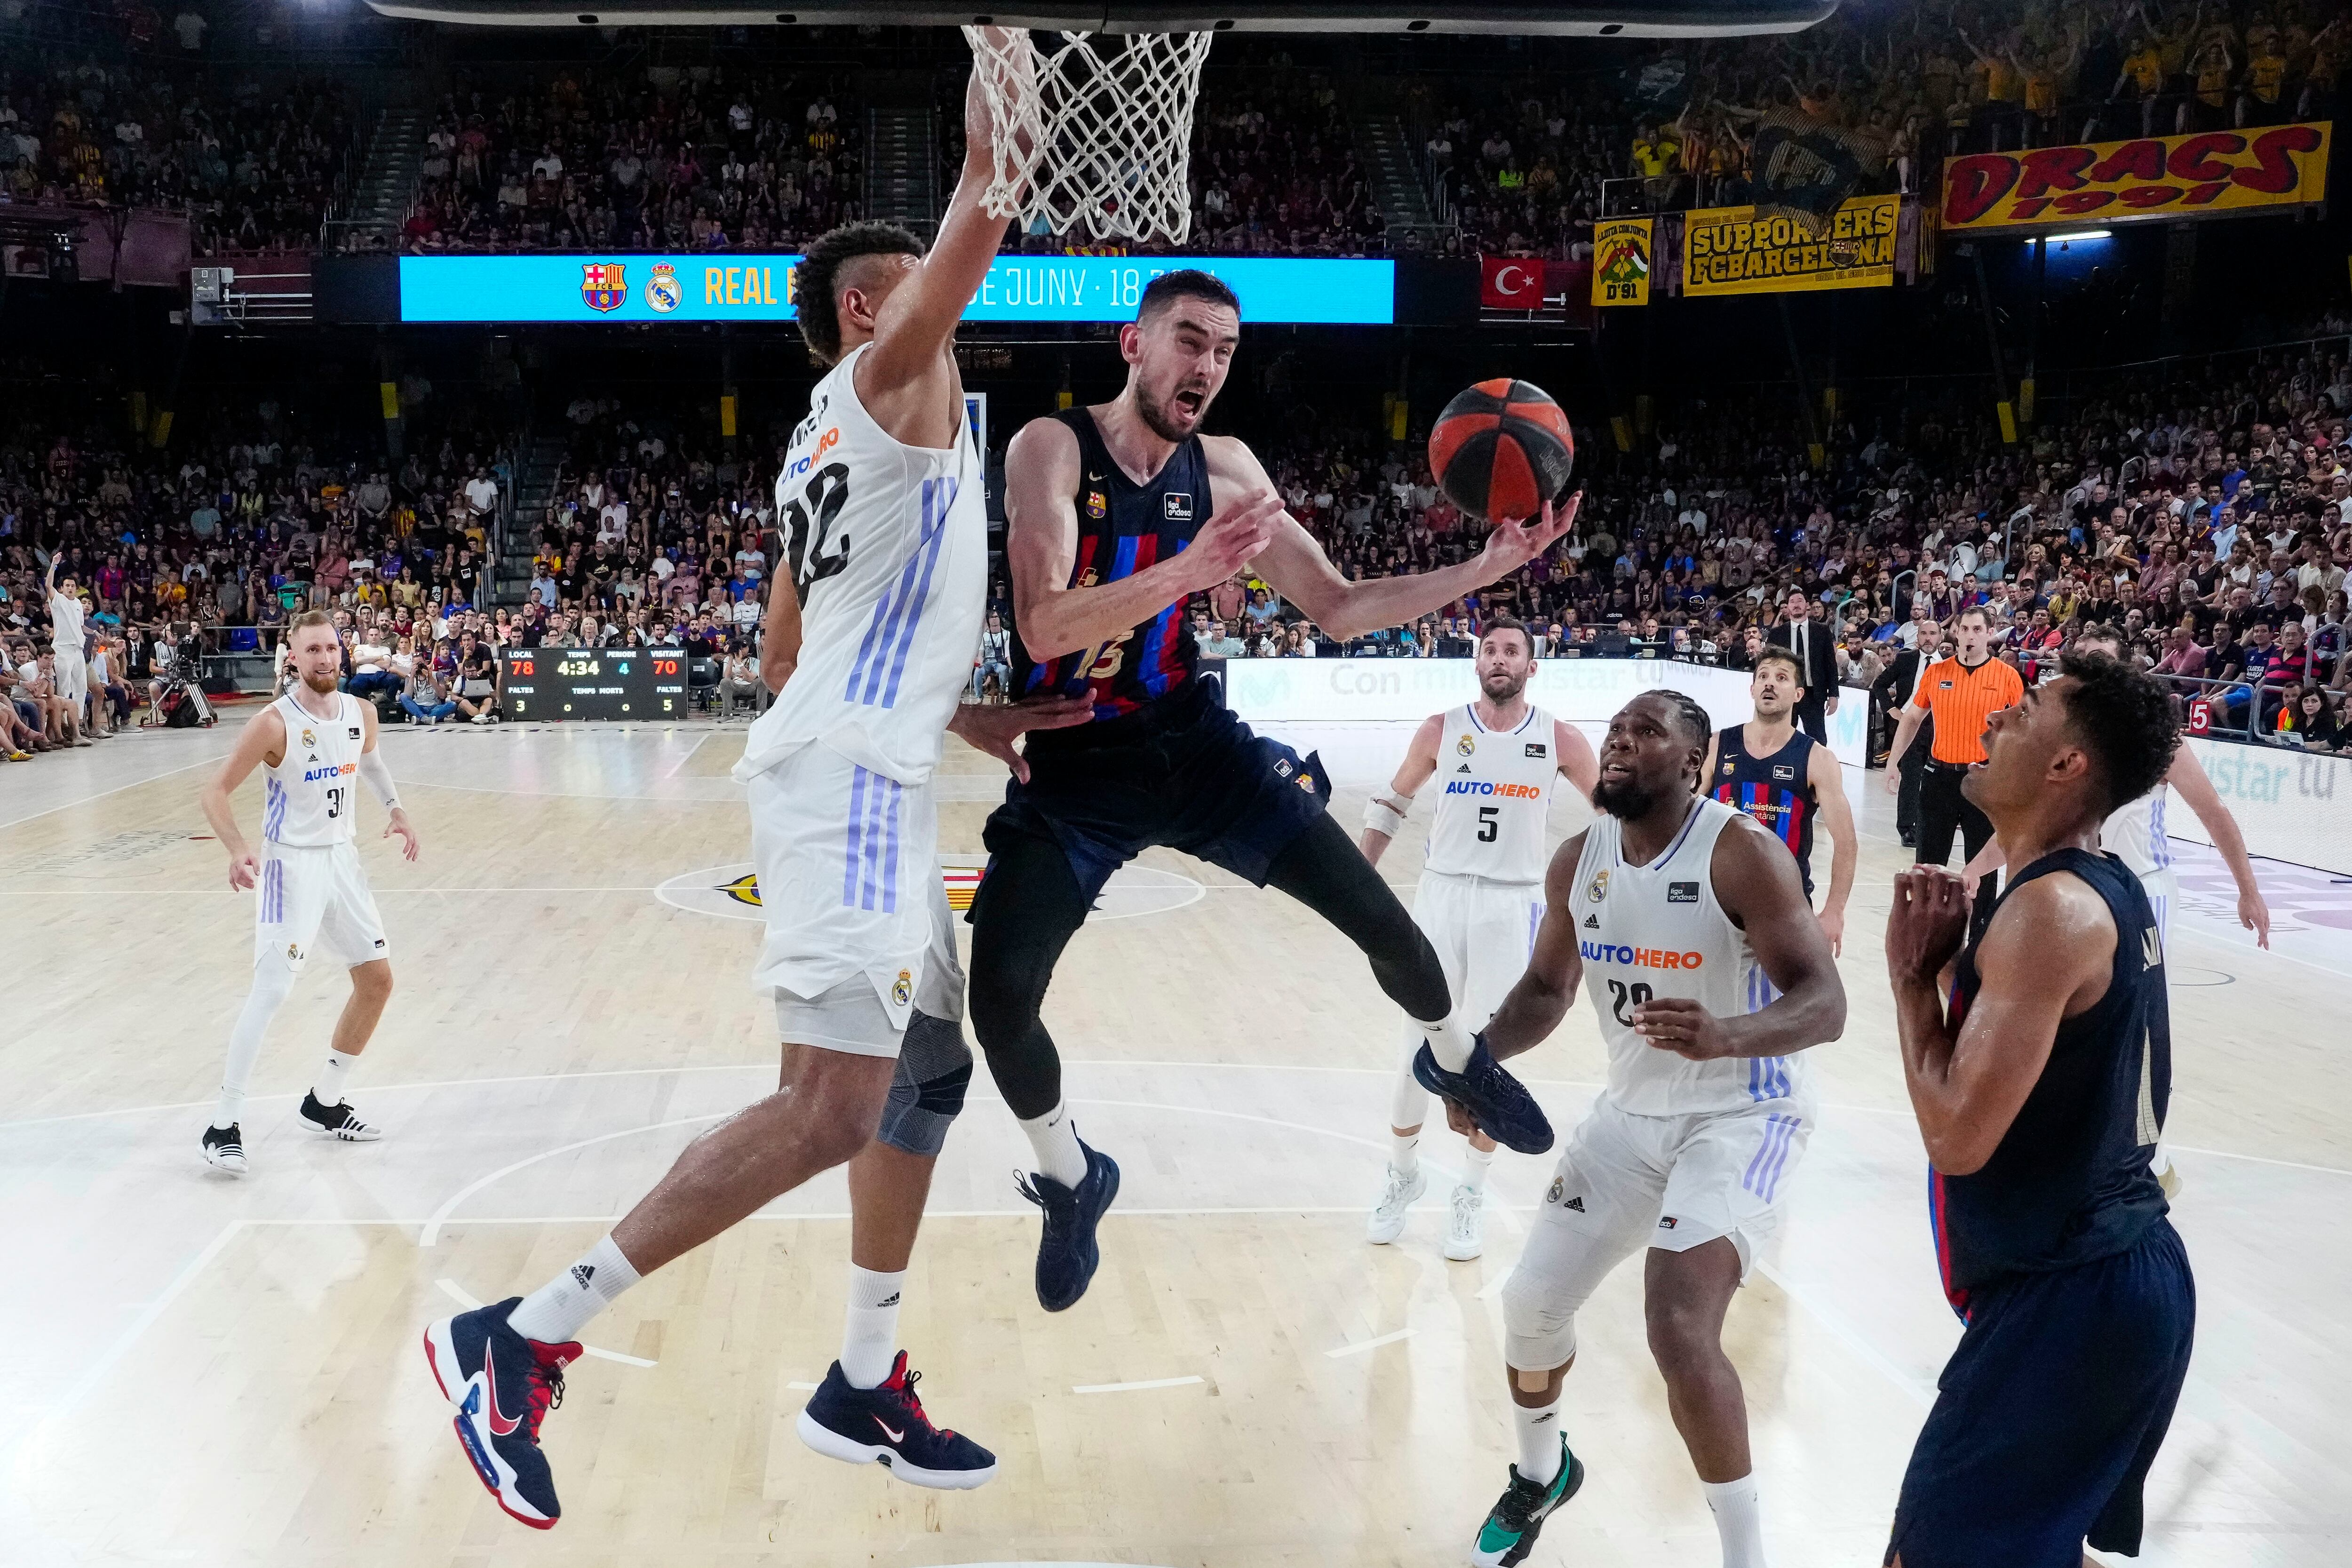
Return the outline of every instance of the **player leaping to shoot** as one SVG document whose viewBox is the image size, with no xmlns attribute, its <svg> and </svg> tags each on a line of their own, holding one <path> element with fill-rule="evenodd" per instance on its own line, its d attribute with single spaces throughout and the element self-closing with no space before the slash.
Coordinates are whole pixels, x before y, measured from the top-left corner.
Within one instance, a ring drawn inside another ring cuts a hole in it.
<svg viewBox="0 0 2352 1568">
<path fill-rule="evenodd" d="M 375 1141 L 381 1134 L 345 1101 L 346 1078 L 380 1019 L 393 985 L 385 932 L 354 845 L 357 784 L 363 783 L 389 812 L 383 837 L 400 837 L 405 858 L 415 860 L 420 846 L 378 747 L 378 720 L 372 705 L 338 689 L 341 648 L 327 614 L 312 610 L 294 618 L 287 634 L 296 685 L 248 721 L 234 751 L 199 798 L 208 821 L 229 858 L 229 885 L 238 890 L 257 889 L 254 978 L 247 998 L 233 1027 L 218 1105 L 200 1145 L 209 1164 L 242 1176 L 248 1167 L 240 1123 L 250 1075 L 268 1026 L 287 998 L 315 942 L 322 938 L 349 969 L 353 987 L 299 1115 L 309 1128 L 345 1142 Z M 257 766 L 267 771 L 260 852 L 244 839 L 230 797 Z"/>
<path fill-rule="evenodd" d="M 1290 894 L 1335 926 L 1366 954 L 1377 983 L 1423 1034 L 1450 1094 L 1474 1107 L 1479 1125 L 1504 1145 L 1532 1153 L 1549 1148 L 1551 1131 L 1531 1095 L 1477 1047 L 1430 942 L 1324 805 L 1330 787 L 1318 763 L 1249 731 L 1201 678 L 1187 603 L 1248 565 L 1329 634 L 1343 640 L 1430 612 L 1526 564 L 1569 531 L 1577 500 L 1530 522 L 1498 521 L 1475 559 L 1423 574 L 1350 583 L 1285 509 L 1259 461 L 1241 439 L 1201 433 L 1240 343 L 1241 300 L 1210 272 L 1185 269 L 1154 278 L 1119 341 L 1129 381 L 1115 400 L 1030 422 L 1007 449 L 1006 488 L 1016 690 L 1089 699 L 1094 722 L 1035 738 L 1027 752 L 1033 777 L 1013 784 L 984 831 L 992 861 L 974 901 L 970 1016 L 998 1087 L 1032 1141 L 1039 1174 L 1022 1190 L 1045 1211 L 1035 1280 L 1041 1305 L 1058 1311 L 1082 1297 L 1097 1262 L 1096 1226 L 1118 1190 L 1118 1164 L 1078 1142 L 1064 1097 L 1059 1056 L 1039 1014 L 1058 959 L 1113 872 L 1148 846 L 1167 846 Z"/>
</svg>

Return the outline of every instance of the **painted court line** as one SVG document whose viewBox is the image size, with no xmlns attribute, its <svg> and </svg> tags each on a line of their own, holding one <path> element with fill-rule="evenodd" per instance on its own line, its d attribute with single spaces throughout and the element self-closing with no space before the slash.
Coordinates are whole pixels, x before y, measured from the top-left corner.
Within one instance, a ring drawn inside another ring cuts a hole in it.
<svg viewBox="0 0 2352 1568">
<path fill-rule="evenodd" d="M 1416 1331 L 1411 1328 L 1405 1328 L 1364 1341 L 1338 1346 L 1325 1352 L 1327 1357 L 1337 1359 L 1360 1354 L 1389 1344 L 1398 1342 L 1412 1336 Z"/>
<path fill-rule="evenodd" d="M 1198 1374 L 1168 1378 L 1097 1384 L 1073 1385 L 1071 1392 L 1079 1394 L 1092 1394 L 1150 1390 L 1204 1384 L 1206 1380 Z"/>
<path fill-rule="evenodd" d="M 485 1305 L 451 1279 L 442 1278 L 436 1280 L 436 1288 L 468 1311 L 478 1310 Z M 657 1365 L 656 1362 L 591 1345 L 583 1345 L 583 1353 L 589 1356 L 629 1365 L 649 1368 Z"/>
</svg>

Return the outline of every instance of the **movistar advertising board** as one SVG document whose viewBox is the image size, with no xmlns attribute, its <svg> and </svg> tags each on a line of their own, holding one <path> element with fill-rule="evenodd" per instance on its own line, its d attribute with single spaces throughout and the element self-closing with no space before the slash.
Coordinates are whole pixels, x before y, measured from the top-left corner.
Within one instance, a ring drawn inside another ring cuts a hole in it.
<svg viewBox="0 0 2352 1568">
<path fill-rule="evenodd" d="M 399 258 L 399 318 L 405 322 L 784 321 L 796 318 L 791 279 L 796 255 L 432 256 Z M 1132 320 L 1144 288 L 1161 272 L 1188 267 L 1211 271 L 1236 292 L 1246 323 L 1391 324 L 1395 319 L 1395 263 L 1378 259 L 1061 256 L 1003 258 L 992 268 L 964 320 L 1011 322 L 1116 322 Z"/>
</svg>

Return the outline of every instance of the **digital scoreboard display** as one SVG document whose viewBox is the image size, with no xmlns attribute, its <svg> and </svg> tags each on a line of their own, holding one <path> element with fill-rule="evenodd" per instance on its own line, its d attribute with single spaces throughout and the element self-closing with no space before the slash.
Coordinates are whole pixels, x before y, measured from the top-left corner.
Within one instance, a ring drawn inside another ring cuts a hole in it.
<svg viewBox="0 0 2352 1568">
<path fill-rule="evenodd" d="M 504 650 L 502 702 L 508 717 L 516 721 L 677 719 L 687 712 L 689 661 L 682 649 L 544 647 Z"/>
</svg>

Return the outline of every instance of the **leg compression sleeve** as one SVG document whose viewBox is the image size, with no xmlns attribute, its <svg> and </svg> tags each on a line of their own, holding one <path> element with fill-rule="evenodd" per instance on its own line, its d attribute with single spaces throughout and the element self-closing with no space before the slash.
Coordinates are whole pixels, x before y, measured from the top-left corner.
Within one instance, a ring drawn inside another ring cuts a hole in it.
<svg viewBox="0 0 2352 1568">
<path fill-rule="evenodd" d="M 940 1152 L 950 1126 L 962 1109 L 974 1063 L 960 1024 L 916 1011 L 911 1015 L 877 1135 L 882 1142 L 919 1157 L 934 1158 Z"/>
<path fill-rule="evenodd" d="M 1433 946 L 1398 899 L 1335 820 L 1326 814 L 1318 817 L 1270 866 L 1266 883 L 1298 900 L 1349 938 L 1365 955 L 1382 991 L 1412 1019 L 1434 1021 L 1445 1018 L 1454 1006 L 1444 971 Z"/>
<path fill-rule="evenodd" d="M 1087 903 L 1061 848 L 1050 839 L 1013 834 L 994 856 L 975 898 L 969 1006 L 973 1029 L 1001 1093 L 1016 1119 L 1034 1119 L 1049 1113 L 1062 1100 L 1061 1068 L 1056 1049 L 1040 1017 L 1041 1005 L 1064 947 L 1087 917 Z"/>
</svg>

